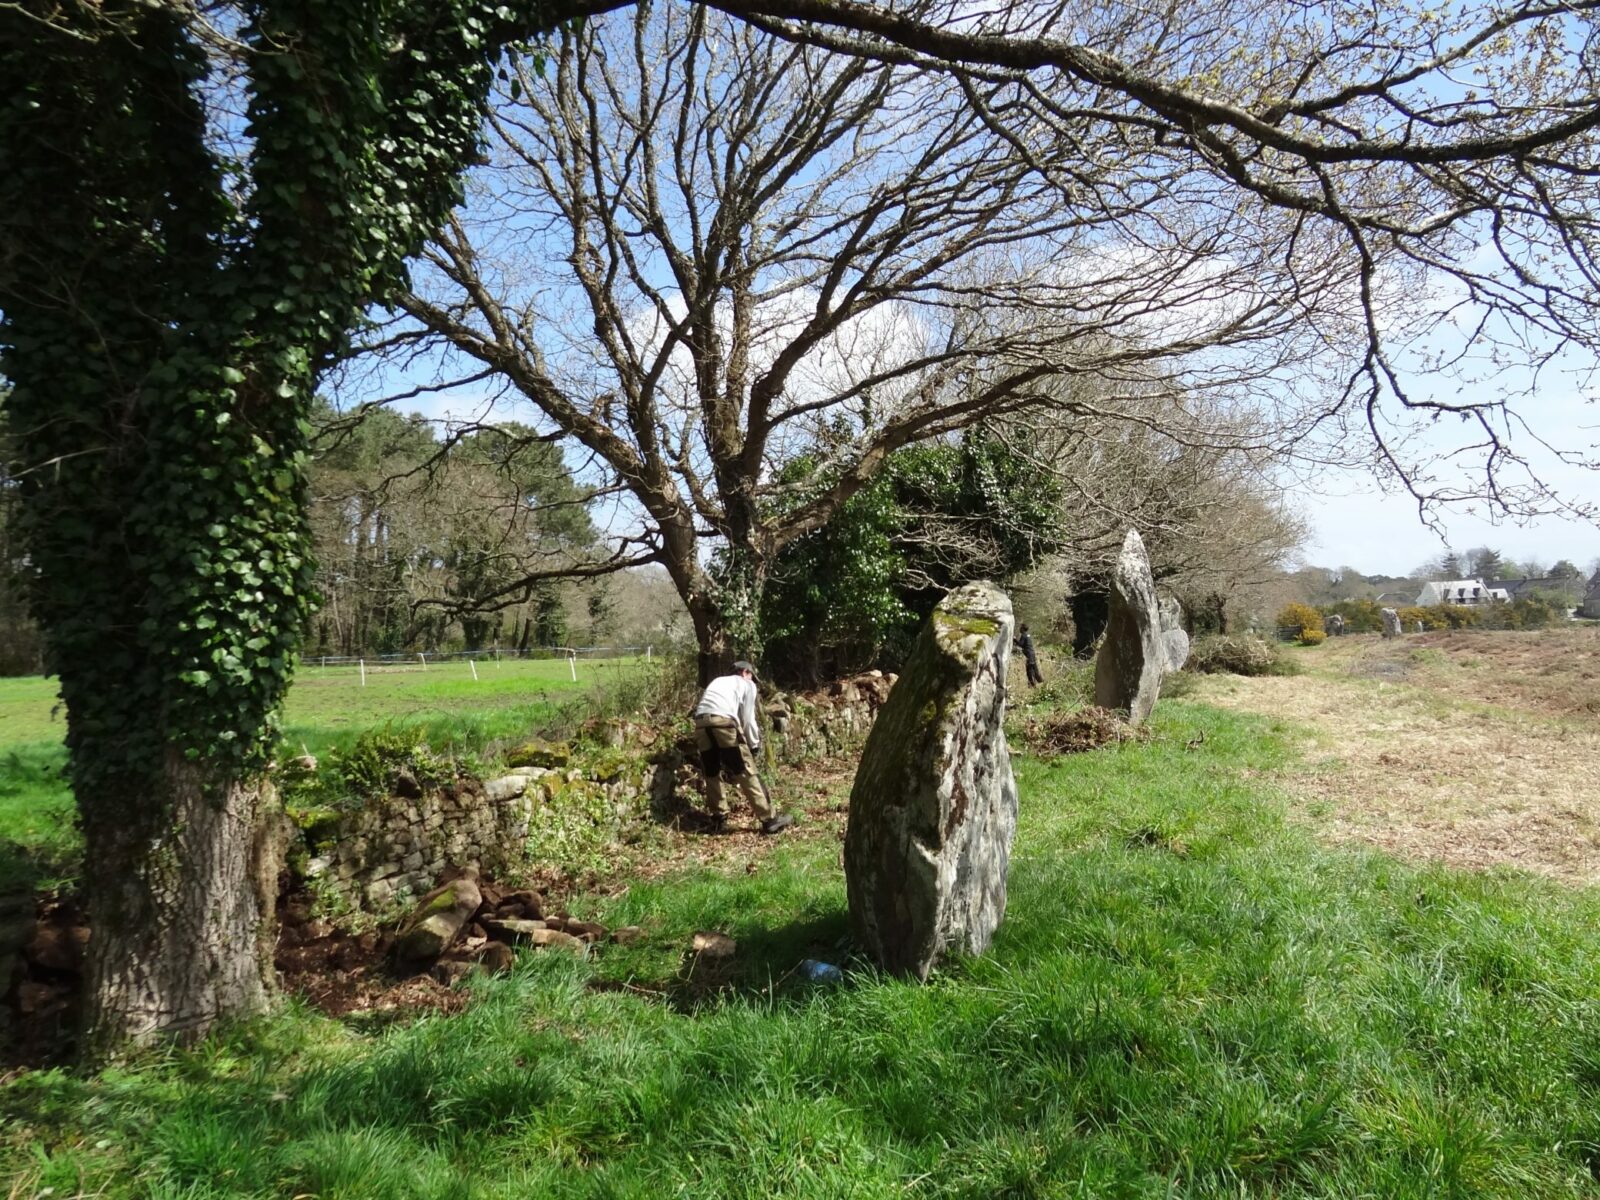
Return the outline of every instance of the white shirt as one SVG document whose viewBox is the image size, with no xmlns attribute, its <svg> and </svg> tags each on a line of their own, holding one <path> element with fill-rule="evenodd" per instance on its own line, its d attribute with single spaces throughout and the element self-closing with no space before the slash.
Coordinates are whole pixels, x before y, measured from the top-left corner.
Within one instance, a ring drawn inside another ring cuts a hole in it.
<svg viewBox="0 0 1600 1200">
<path fill-rule="evenodd" d="M 738 674 L 717 677 L 707 685 L 693 711 L 693 716 L 719 716 L 734 719 L 742 726 L 746 739 L 752 750 L 760 748 L 760 736 L 756 709 L 758 690 L 755 683 Z"/>
</svg>

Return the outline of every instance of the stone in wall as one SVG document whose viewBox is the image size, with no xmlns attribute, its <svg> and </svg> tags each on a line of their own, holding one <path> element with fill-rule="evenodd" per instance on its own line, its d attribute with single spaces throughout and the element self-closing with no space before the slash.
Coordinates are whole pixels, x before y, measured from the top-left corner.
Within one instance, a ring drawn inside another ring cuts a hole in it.
<svg viewBox="0 0 1600 1200">
<path fill-rule="evenodd" d="M 786 761 L 795 762 L 850 753 L 860 747 L 899 676 L 875 670 L 834 682 L 819 690 L 796 694 L 777 693 L 765 706 L 778 755 Z"/>
</svg>

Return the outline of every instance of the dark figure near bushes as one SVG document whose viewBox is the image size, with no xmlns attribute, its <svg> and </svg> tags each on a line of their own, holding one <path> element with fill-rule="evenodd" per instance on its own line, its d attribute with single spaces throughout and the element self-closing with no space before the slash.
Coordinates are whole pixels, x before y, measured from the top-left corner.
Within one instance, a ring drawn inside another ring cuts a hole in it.
<svg viewBox="0 0 1600 1200">
<path fill-rule="evenodd" d="M 1027 678 L 1030 685 L 1036 687 L 1043 682 L 1036 655 L 1036 651 L 1027 624 L 1022 624 L 1019 629 L 1016 645 L 1023 655 L 1026 663 Z"/>
</svg>

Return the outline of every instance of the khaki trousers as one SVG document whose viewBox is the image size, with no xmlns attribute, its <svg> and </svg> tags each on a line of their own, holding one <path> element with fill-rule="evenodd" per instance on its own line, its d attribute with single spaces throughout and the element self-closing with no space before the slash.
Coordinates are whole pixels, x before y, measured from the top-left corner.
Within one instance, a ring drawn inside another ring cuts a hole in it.
<svg viewBox="0 0 1600 1200">
<path fill-rule="evenodd" d="M 696 730 L 696 742 L 701 768 L 706 780 L 708 809 L 715 815 L 726 815 L 723 791 L 723 775 L 739 790 L 757 817 L 763 820 L 775 815 L 756 772 L 756 764 L 737 722 L 731 718 L 709 715 L 693 717 Z"/>
</svg>

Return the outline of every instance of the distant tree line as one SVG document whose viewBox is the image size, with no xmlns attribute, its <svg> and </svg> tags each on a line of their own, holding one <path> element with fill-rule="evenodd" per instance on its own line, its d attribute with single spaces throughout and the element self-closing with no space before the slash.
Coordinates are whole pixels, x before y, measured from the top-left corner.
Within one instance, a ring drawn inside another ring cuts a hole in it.
<svg viewBox="0 0 1600 1200">
<path fill-rule="evenodd" d="M 599 536 L 589 510 L 593 495 L 572 478 L 557 445 L 530 437 L 515 425 L 443 438 L 432 422 L 379 407 L 349 416 L 323 406 L 313 415 L 316 434 L 309 470 L 309 514 L 320 604 L 309 626 L 306 656 L 375 654 L 440 649 L 603 644 L 625 633 L 639 637 L 649 631 L 624 623 L 618 599 L 639 589 L 611 578 L 545 578 L 507 590 L 507 583 L 544 571 L 579 569 L 597 557 Z M 26 605 L 31 568 L 17 527 L 18 465 L 11 453 L 0 406 L 0 675 L 38 674 L 45 669 L 43 638 Z"/>
<path fill-rule="evenodd" d="M 310 626 L 306 655 L 345 655 L 501 645 L 512 648 L 604 642 L 615 633 L 614 605 L 607 580 L 543 578 L 508 590 L 508 584 L 542 573 L 580 568 L 597 556 L 598 532 L 588 510 L 593 495 L 574 480 L 557 446 L 513 425 L 441 438 L 432 422 L 377 407 L 350 418 L 325 409 L 317 415 L 318 434 L 310 472 L 310 511 L 320 604 Z"/>
<path fill-rule="evenodd" d="M 1560 583 L 1578 583 L 1586 574 L 1571 560 L 1563 558 L 1549 565 L 1535 559 L 1512 561 L 1493 548 L 1484 546 L 1463 551 L 1447 550 L 1419 565 L 1412 574 L 1418 580 L 1480 579 L 1487 583 L 1518 579 L 1547 579 Z"/>
</svg>

